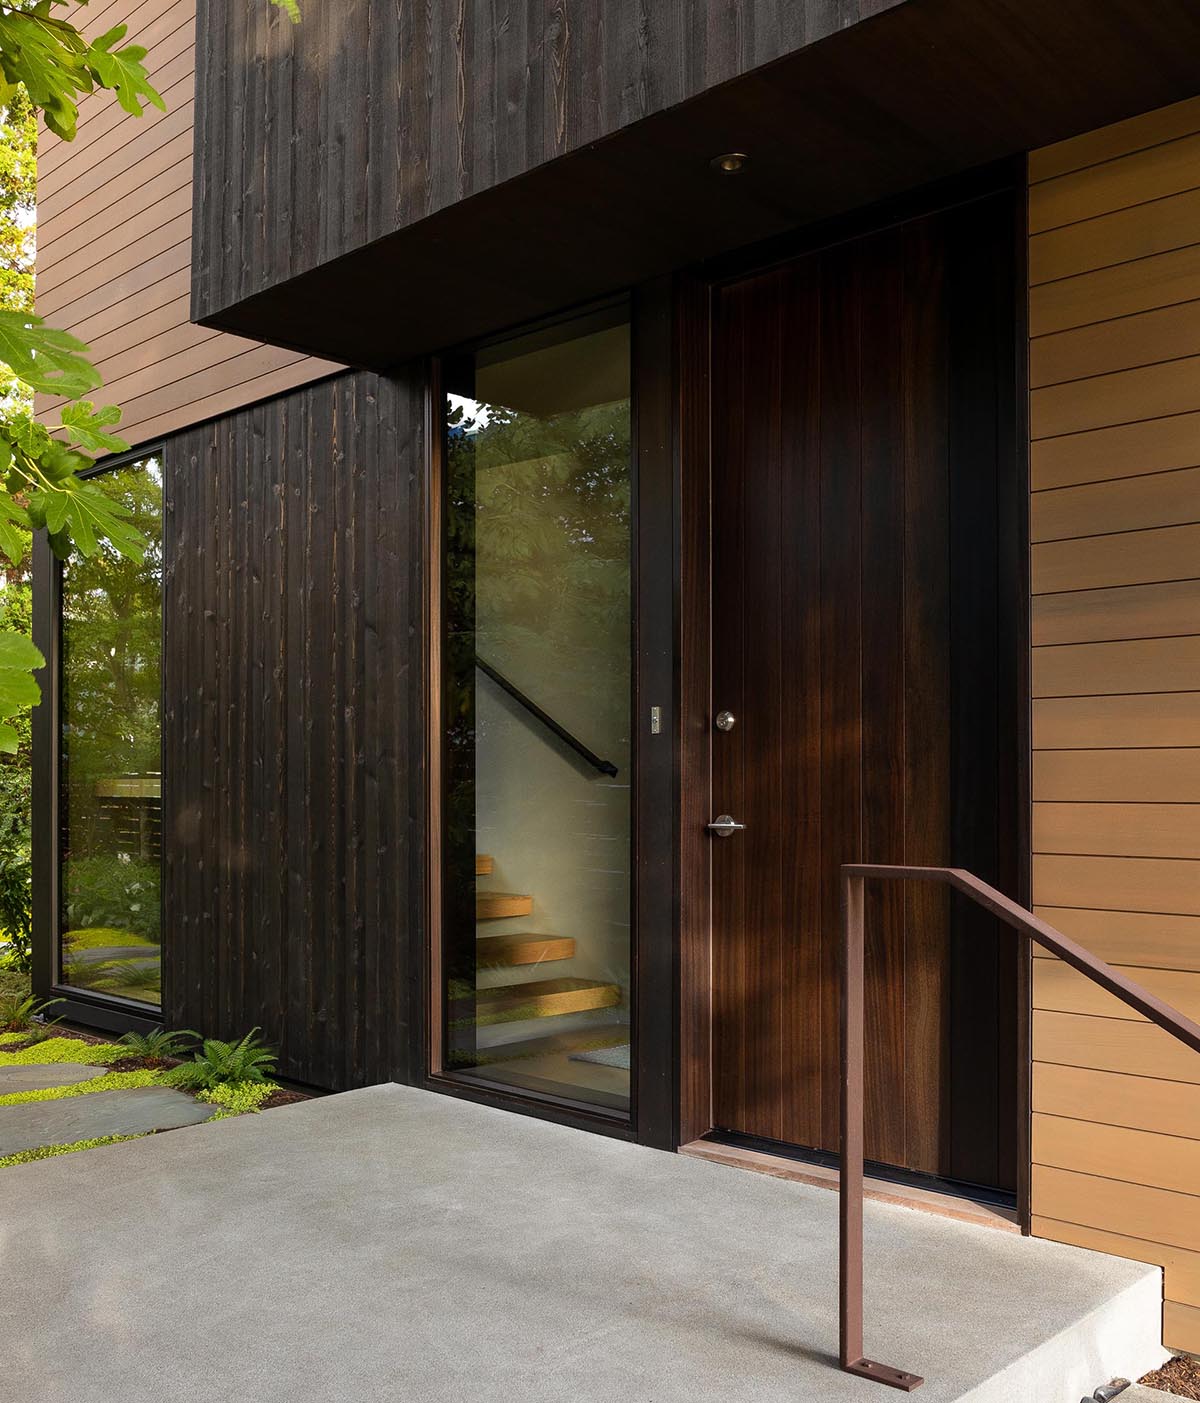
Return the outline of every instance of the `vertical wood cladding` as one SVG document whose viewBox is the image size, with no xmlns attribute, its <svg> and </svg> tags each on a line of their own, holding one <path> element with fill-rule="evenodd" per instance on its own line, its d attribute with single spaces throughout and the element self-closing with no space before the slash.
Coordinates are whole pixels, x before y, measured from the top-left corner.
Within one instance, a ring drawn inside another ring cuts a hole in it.
<svg viewBox="0 0 1200 1403">
<path fill-rule="evenodd" d="M 200 318 L 737 76 L 896 6 L 901 0 L 583 0 L 346 0 L 309 6 L 301 25 L 293 27 L 273 6 L 199 0 L 196 259 L 193 271 L 194 311 Z"/>
<path fill-rule="evenodd" d="M 257 1024 L 281 1049 L 284 1075 L 335 1089 L 408 1075 L 409 989 L 420 979 L 407 954 L 421 921 L 422 716 L 420 582 L 425 376 L 385 380 L 366 374 L 341 376 L 179 435 L 166 445 L 164 725 L 167 770 L 165 912 L 169 951 L 164 1006 L 167 1024 L 236 1035 Z"/>
<path fill-rule="evenodd" d="M 110 92 L 97 92 L 81 99 L 77 138 L 68 144 L 42 129 L 39 136 L 37 310 L 52 323 L 85 341 L 104 380 L 103 398 L 124 407 L 123 435 L 136 445 L 311 380 L 336 368 L 297 353 L 193 325 L 189 323 L 196 0 L 99 0 L 79 16 L 86 32 L 95 37 L 119 23 L 129 23 L 132 38 L 149 49 L 147 67 L 167 106 L 165 113 L 149 107 L 141 118 L 125 113 Z M 62 399 L 39 395 L 38 411 L 50 412 Z"/>
<path fill-rule="evenodd" d="M 1034 899 L 1047 919 L 1195 1019 L 1200 1012 L 1200 101 L 1190 100 L 1040 151 L 1031 156 L 1029 207 L 1034 735 Z M 1200 1061 L 1058 962 L 1044 957 L 1034 961 L 1033 1229 L 1045 1236 L 1158 1263 L 1164 1266 L 1166 1344 L 1200 1351 Z"/>
</svg>

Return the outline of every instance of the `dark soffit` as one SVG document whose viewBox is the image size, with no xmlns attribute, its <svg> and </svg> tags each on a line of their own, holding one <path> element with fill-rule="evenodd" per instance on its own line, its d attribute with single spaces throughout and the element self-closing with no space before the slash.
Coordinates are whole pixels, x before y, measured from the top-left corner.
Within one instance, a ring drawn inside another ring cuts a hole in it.
<svg viewBox="0 0 1200 1403">
<path fill-rule="evenodd" d="M 204 319 L 206 325 L 376 370 L 535 318 L 991 162 L 1195 95 L 1200 89 L 1200 7 L 1191 0 L 911 0 L 886 13 L 440 212 Z M 712 156 L 731 149 L 751 153 L 751 166 L 739 177 L 718 177 L 708 167 Z"/>
</svg>

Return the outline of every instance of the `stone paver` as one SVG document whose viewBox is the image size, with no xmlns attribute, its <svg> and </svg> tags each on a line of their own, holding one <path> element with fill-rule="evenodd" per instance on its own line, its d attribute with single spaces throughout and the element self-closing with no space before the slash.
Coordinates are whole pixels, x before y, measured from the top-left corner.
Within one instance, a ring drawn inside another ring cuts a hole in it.
<svg viewBox="0 0 1200 1403">
<path fill-rule="evenodd" d="M 0 1157 L 43 1146 L 117 1135 L 130 1135 L 191 1125 L 207 1120 L 217 1109 L 170 1087 L 152 1086 L 88 1094 L 55 1101 L 0 1108 Z"/>
<path fill-rule="evenodd" d="M 64 1062 L 62 1063 L 18 1065 L 0 1067 L 0 1096 L 23 1092 L 77 1084 L 103 1075 L 107 1069 L 102 1066 Z"/>
</svg>

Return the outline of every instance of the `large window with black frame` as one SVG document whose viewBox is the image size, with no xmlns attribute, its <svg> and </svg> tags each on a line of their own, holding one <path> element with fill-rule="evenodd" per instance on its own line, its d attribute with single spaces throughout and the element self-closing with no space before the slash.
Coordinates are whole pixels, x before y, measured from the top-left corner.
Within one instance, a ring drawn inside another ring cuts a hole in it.
<svg viewBox="0 0 1200 1403">
<path fill-rule="evenodd" d="M 444 724 L 442 816 L 444 1070 L 450 1075 L 624 1116 L 630 1102 L 631 486 L 630 325 L 626 304 L 601 308 L 446 360 L 442 711 Z"/>
<path fill-rule="evenodd" d="M 60 696 L 60 916 L 59 973 L 61 984 L 94 994 L 151 1005 L 160 1005 L 161 946 L 161 774 L 162 474 L 159 456 L 146 456 L 97 474 L 92 481 L 127 512 L 148 543 L 142 562 L 130 561 L 105 544 L 90 558 L 74 554 L 61 569 Z"/>
</svg>

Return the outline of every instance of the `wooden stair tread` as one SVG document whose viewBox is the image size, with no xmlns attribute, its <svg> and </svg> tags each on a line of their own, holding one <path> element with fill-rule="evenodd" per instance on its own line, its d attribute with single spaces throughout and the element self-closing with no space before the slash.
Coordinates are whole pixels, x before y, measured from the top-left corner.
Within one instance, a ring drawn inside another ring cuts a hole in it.
<svg viewBox="0 0 1200 1403">
<path fill-rule="evenodd" d="M 626 1024 L 611 1024 L 596 1028 L 554 1033 L 479 1049 L 468 1058 L 471 1066 L 483 1066 L 495 1062 L 517 1060 L 551 1054 L 597 1050 L 621 1045 L 630 1042 L 630 1027 Z M 451 1062 L 456 1060 L 452 1054 Z"/>
<path fill-rule="evenodd" d="M 475 876 L 491 875 L 494 871 L 494 857 L 487 854 L 477 854 L 475 861 Z"/>
<path fill-rule="evenodd" d="M 530 915 L 533 909 L 533 897 L 528 895 L 498 892 L 477 892 L 476 897 L 476 920 L 502 919 Z"/>
<path fill-rule="evenodd" d="M 517 984 L 477 990 L 474 999 L 474 1022 L 479 1026 L 502 1022 L 556 1016 L 616 1006 L 621 1000 L 621 991 L 618 985 L 576 977 L 565 977 L 556 979 L 529 981 Z"/>
<path fill-rule="evenodd" d="M 538 934 L 513 934 L 478 937 L 477 942 L 477 960 L 482 965 L 507 966 L 531 964 L 573 958 L 575 951 L 575 938 Z"/>
</svg>

